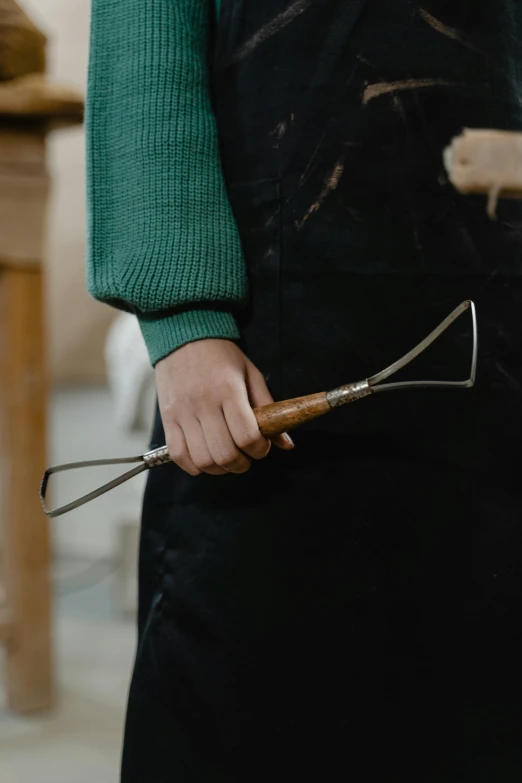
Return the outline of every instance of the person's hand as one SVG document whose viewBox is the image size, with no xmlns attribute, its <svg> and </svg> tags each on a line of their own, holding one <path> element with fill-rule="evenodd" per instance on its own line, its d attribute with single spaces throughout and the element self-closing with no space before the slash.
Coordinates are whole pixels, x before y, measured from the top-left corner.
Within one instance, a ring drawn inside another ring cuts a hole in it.
<svg viewBox="0 0 522 783">
<path fill-rule="evenodd" d="M 159 405 L 166 436 L 166 443 L 172 460 L 188 473 L 195 476 L 203 472 L 216 475 L 247 472 L 253 459 L 263 459 L 268 453 L 272 444 L 260 433 L 253 409 L 274 402 L 262 374 L 234 342 L 221 339 L 207 339 L 186 344 L 156 364 L 156 381 Z M 294 448 L 290 435 L 284 434 L 271 439 L 273 443 L 286 451 Z"/>
</svg>

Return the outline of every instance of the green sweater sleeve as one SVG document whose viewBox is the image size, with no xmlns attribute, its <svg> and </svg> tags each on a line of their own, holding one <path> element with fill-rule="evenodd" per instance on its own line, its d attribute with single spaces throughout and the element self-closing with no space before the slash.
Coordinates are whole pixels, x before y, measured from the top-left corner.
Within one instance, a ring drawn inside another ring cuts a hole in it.
<svg viewBox="0 0 522 783">
<path fill-rule="evenodd" d="M 208 63 L 213 0 L 92 0 L 90 60 L 86 116 L 88 229 L 87 286 L 94 298 L 137 314 L 153 363 L 187 342 L 208 337 L 235 339 L 239 336 L 233 312 L 247 299 L 247 281 L 240 240 L 227 195 L 220 163 L 217 129 L 210 101 Z"/>
</svg>

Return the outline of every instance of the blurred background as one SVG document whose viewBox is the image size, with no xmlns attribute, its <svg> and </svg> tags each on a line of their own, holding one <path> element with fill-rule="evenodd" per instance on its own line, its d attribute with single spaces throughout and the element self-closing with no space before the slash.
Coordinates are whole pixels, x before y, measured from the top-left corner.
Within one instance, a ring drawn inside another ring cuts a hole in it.
<svg viewBox="0 0 522 783">
<path fill-rule="evenodd" d="M 117 780 L 126 695 L 135 648 L 136 561 L 142 477 L 47 525 L 38 501 L 38 481 L 43 465 L 142 453 L 147 450 L 154 405 L 153 377 L 135 320 L 93 301 L 85 291 L 85 229 L 83 100 L 85 95 L 88 57 L 90 0 L 0 0 L 0 485 L 0 767 L 0 782 L 105 783 Z M 114 473 L 82 471 L 61 475 L 52 487 L 52 505 L 61 505 L 112 477 Z"/>
</svg>

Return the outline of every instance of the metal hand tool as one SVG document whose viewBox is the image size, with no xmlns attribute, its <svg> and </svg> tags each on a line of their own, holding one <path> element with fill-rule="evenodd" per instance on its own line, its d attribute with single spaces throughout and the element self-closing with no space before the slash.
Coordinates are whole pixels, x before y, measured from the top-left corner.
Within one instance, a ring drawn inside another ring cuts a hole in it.
<svg viewBox="0 0 522 783">
<path fill-rule="evenodd" d="M 401 358 L 383 370 L 365 380 L 345 385 L 329 391 L 274 403 L 254 410 L 261 434 L 269 437 L 291 430 L 304 423 L 312 420 L 348 403 L 356 401 L 375 393 L 391 390 L 430 387 L 452 389 L 473 387 L 476 375 L 478 343 L 476 311 L 473 302 L 467 300 L 457 307 L 446 319 L 415 347 Z M 60 465 L 47 469 L 42 480 L 40 496 L 44 512 L 50 517 L 57 517 L 90 501 L 144 471 L 171 461 L 166 445 L 165 446 L 136 457 L 95 460 Z M 382 382 L 402 369 L 428 348 L 433 343 L 466 311 L 470 311 L 472 323 L 472 343 L 471 366 L 469 377 L 463 381 L 409 381 L 383 384 Z M 79 468 L 138 463 L 134 468 L 80 498 L 54 510 L 47 509 L 45 500 L 49 479 L 52 474 Z"/>
</svg>

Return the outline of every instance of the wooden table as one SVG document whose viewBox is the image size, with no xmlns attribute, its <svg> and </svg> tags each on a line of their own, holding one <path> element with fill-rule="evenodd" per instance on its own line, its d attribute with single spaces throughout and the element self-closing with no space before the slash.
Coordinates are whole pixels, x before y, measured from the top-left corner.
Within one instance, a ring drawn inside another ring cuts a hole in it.
<svg viewBox="0 0 522 783">
<path fill-rule="evenodd" d="M 62 91 L 41 77 L 30 77 L 0 84 L 0 471 L 2 506 L 0 510 L 3 584 L 0 600 L 0 642 L 5 643 L 7 654 L 7 691 L 10 708 L 23 713 L 51 708 L 54 698 L 52 640 L 49 527 L 39 503 L 38 489 L 47 458 L 46 435 L 47 395 L 46 348 L 44 298 L 45 269 L 43 265 L 46 215 L 49 190 L 49 176 L 46 164 L 46 136 L 53 127 L 76 124 L 82 120 L 83 100 L 75 91 Z"/>
</svg>

